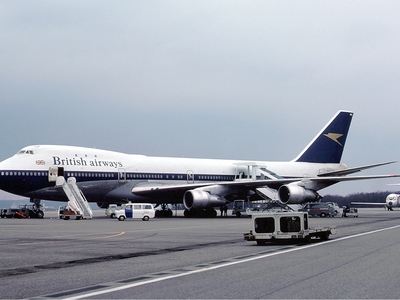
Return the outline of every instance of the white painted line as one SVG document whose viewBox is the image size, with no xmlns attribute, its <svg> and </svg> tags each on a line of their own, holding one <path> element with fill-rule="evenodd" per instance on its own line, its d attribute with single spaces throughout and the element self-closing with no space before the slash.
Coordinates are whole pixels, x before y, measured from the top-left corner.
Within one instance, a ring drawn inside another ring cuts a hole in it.
<svg viewBox="0 0 400 300">
<path fill-rule="evenodd" d="M 212 266 L 208 266 L 200 269 L 189 271 L 182 273 L 156 278 L 134 283 L 124 285 L 117 287 L 110 288 L 102 290 L 79 295 L 64 299 L 79 299 L 87 297 L 91 297 L 103 294 L 110 293 L 122 290 L 144 285 L 162 281 L 174 278 L 177 278 L 194 274 L 208 271 L 230 266 L 244 263 L 265 258 L 292 252 L 320 246 L 345 240 L 362 236 L 376 233 L 393 229 L 400 227 L 400 225 L 390 227 L 367 232 L 344 237 L 308 245 L 301 247 L 288 249 L 277 252 L 265 254 L 244 259 Z"/>
</svg>

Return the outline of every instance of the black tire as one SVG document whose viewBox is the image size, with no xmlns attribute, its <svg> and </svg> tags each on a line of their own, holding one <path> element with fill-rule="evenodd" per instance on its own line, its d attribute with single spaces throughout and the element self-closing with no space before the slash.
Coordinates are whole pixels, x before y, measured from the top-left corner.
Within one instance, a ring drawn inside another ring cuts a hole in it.
<svg viewBox="0 0 400 300">
<path fill-rule="evenodd" d="M 119 222 L 120 221 L 124 221 L 125 220 L 125 216 L 122 215 L 118 217 Z"/>
<path fill-rule="evenodd" d="M 325 241 L 329 239 L 329 235 L 331 235 L 327 232 L 320 234 L 320 239 Z"/>
<path fill-rule="evenodd" d="M 144 221 L 148 221 L 149 219 L 149 217 L 147 216 L 145 216 L 141 219 Z"/>
</svg>

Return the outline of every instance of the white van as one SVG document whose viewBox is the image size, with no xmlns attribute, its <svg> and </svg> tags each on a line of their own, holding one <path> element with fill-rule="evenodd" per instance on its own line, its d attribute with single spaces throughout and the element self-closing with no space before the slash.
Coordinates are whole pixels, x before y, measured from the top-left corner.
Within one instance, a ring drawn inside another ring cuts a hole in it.
<svg viewBox="0 0 400 300">
<path fill-rule="evenodd" d="M 121 209 L 119 209 L 115 210 L 115 216 L 119 221 L 123 221 L 127 218 L 130 219 L 142 219 L 143 221 L 147 221 L 151 218 L 154 218 L 155 214 L 155 210 L 152 204 L 148 203 L 128 203 L 123 205 L 122 204 Z"/>
<path fill-rule="evenodd" d="M 115 204 L 109 204 L 109 206 L 105 211 L 105 215 L 110 218 L 114 218 L 116 217 L 115 215 L 115 211 L 121 208 Z"/>
</svg>

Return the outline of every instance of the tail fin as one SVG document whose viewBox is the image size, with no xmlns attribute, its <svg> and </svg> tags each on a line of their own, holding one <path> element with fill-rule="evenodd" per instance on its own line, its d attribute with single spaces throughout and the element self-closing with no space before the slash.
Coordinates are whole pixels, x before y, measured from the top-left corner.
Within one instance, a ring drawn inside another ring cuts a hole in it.
<svg viewBox="0 0 400 300">
<path fill-rule="evenodd" d="M 340 163 L 343 151 L 353 114 L 353 112 L 345 111 L 339 111 L 328 123 L 322 130 L 311 142 L 293 161 L 298 162 L 321 163 Z"/>
</svg>

